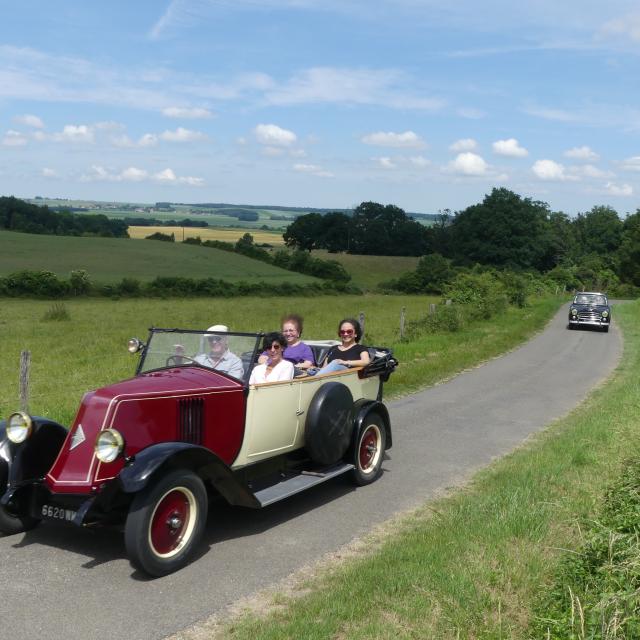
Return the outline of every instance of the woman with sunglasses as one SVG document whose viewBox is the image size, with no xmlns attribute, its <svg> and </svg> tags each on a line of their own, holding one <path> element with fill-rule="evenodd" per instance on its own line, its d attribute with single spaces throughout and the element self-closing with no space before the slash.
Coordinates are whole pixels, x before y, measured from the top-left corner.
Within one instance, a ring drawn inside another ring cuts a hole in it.
<svg viewBox="0 0 640 640">
<path fill-rule="evenodd" d="M 342 343 L 335 346 L 330 349 L 325 360 L 324 365 L 316 374 L 323 374 L 343 370 L 347 368 L 364 366 L 370 363 L 370 357 L 367 347 L 359 344 L 362 334 L 362 330 L 358 321 L 352 318 L 345 318 L 339 324 L 338 335 Z"/>
<path fill-rule="evenodd" d="M 285 337 L 280 332 L 272 332 L 265 335 L 263 342 L 263 349 L 267 354 L 267 360 L 260 364 L 256 365 L 251 374 L 249 384 L 257 384 L 285 380 L 291 380 L 294 375 L 294 367 L 292 363 L 283 358 L 283 352 L 287 344 Z"/>
</svg>

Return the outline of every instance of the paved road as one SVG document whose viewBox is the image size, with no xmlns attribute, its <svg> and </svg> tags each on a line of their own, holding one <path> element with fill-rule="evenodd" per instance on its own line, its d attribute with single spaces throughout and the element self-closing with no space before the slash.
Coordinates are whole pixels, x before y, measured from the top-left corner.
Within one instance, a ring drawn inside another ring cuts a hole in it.
<svg viewBox="0 0 640 640">
<path fill-rule="evenodd" d="M 320 556 L 343 545 L 394 514 L 424 502 L 439 489 L 453 485 L 493 459 L 513 449 L 528 436 L 571 409 L 616 366 L 621 350 L 621 338 L 614 324 L 609 335 L 593 331 L 569 331 L 565 329 L 566 308 L 562 309 L 544 332 L 519 349 L 443 384 L 390 404 L 394 430 L 394 446 L 384 466 L 385 474 L 376 484 L 355 490 L 343 477 L 260 512 L 218 505 L 211 511 L 201 557 L 181 572 L 151 581 L 133 571 L 125 557 L 122 537 L 112 532 L 79 530 L 50 524 L 23 535 L 0 538 L 1 575 L 0 588 L 0 639 L 29 640 L 38 637 L 65 640 L 102 638 L 147 640 L 165 637 L 224 609 L 232 602 L 265 587 Z"/>
</svg>

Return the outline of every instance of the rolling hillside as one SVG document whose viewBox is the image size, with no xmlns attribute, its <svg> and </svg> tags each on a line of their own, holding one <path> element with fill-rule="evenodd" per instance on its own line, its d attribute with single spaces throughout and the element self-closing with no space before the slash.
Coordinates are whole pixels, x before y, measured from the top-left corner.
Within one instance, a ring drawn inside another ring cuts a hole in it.
<svg viewBox="0 0 640 640">
<path fill-rule="evenodd" d="M 10 273 L 22 270 L 49 270 L 66 279 L 72 270 L 83 269 L 87 271 L 92 281 L 98 283 L 112 283 L 127 277 L 148 281 L 160 276 L 178 276 L 196 278 L 214 277 L 234 282 L 241 281 L 289 282 L 301 284 L 317 281 L 317 279 L 288 271 L 236 254 L 205 247 L 147 240 L 74 237 L 25 234 L 16 232 L 0 231 L 0 275 L 5 276 Z"/>
</svg>

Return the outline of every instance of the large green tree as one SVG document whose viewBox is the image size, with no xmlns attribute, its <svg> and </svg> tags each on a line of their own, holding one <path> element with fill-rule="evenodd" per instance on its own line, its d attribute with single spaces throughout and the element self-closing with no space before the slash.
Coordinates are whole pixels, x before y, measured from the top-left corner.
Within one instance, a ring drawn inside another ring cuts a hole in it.
<svg viewBox="0 0 640 640">
<path fill-rule="evenodd" d="M 574 223 L 583 254 L 595 253 L 601 255 L 610 254 L 618 250 L 622 239 L 623 225 L 616 210 L 608 206 L 594 206 L 589 212 L 578 215 Z"/>
<path fill-rule="evenodd" d="M 628 216 L 624 223 L 622 240 L 618 254 L 619 268 L 619 273 L 623 281 L 631 283 L 640 287 L 640 208 L 636 213 Z"/>
<path fill-rule="evenodd" d="M 470 206 L 456 215 L 451 226 L 452 251 L 457 262 L 470 264 L 476 262 L 487 265 L 512 268 L 533 268 L 542 270 L 553 266 L 553 252 L 549 218 L 550 214 L 547 203 L 524 198 L 505 188 L 494 188 L 480 204 Z"/>
</svg>

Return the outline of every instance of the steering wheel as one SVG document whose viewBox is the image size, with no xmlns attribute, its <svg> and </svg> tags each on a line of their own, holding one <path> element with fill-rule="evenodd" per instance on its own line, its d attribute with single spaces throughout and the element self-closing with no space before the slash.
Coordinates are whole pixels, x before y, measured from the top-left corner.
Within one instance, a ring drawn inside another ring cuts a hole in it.
<svg viewBox="0 0 640 640">
<path fill-rule="evenodd" d="M 195 363 L 196 361 L 192 358 L 188 356 L 182 355 L 177 355 L 173 354 L 166 359 L 165 366 L 177 366 L 182 365 L 188 363 Z"/>
</svg>

